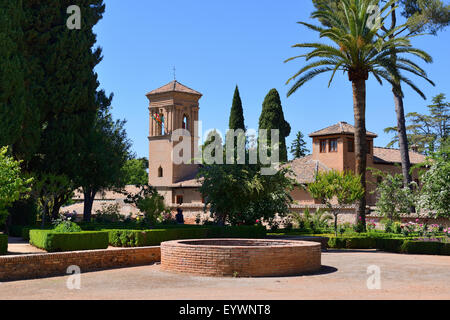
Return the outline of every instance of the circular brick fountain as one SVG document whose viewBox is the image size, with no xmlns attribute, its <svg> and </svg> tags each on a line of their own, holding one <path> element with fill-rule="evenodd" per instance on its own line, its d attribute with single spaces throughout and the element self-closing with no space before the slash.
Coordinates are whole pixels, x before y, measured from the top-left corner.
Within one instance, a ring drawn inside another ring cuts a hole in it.
<svg viewBox="0 0 450 320">
<path fill-rule="evenodd" d="M 168 271 L 209 276 L 236 276 L 241 277 L 264 276 L 279 276 L 294 275 L 316 271 L 321 267 L 321 243 L 303 241 L 254 239 L 200 239 L 196 240 L 180 240 L 161 242 L 161 270 Z"/>
</svg>

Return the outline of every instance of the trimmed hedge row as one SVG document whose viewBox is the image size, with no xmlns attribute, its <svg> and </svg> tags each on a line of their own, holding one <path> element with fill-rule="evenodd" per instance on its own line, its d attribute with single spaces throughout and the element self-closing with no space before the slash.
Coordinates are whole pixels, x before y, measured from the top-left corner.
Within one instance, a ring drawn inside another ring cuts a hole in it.
<svg viewBox="0 0 450 320">
<path fill-rule="evenodd" d="M 389 252 L 399 253 L 420 254 L 443 255 L 450 255 L 450 243 L 427 241 L 418 241 L 413 239 L 403 238 L 382 238 L 360 237 L 330 237 L 327 245 L 331 248 L 362 249 L 377 249 Z"/>
<path fill-rule="evenodd" d="M 5 255 L 7 254 L 8 242 L 8 235 L 4 234 L 0 234 L 0 255 Z"/>
<path fill-rule="evenodd" d="M 9 231 L 10 236 L 17 237 L 21 237 L 25 240 L 29 241 L 30 239 L 29 232 L 34 229 L 46 230 L 51 230 L 53 226 L 46 226 L 42 229 L 41 228 L 41 226 L 33 225 L 35 226 L 27 226 L 14 225 L 10 226 Z"/>
<path fill-rule="evenodd" d="M 117 229 L 115 230 L 107 230 L 109 235 L 109 244 L 116 247 L 127 247 L 150 246 L 160 245 L 161 242 L 171 240 L 195 238 L 205 238 L 207 235 L 207 229 L 163 229 L 141 230 L 129 230 Z"/>
<path fill-rule="evenodd" d="M 218 238 L 263 238 L 266 234 L 266 228 L 259 226 L 228 226 L 226 227 L 212 226 L 200 228 L 179 228 L 159 229 L 143 230 L 105 229 L 109 234 L 109 244 L 116 247 L 126 247 L 151 246 L 160 245 L 161 242 L 165 241 L 183 239 Z"/>
<path fill-rule="evenodd" d="M 30 244 L 50 252 L 73 251 L 81 250 L 104 249 L 108 248 L 108 232 L 100 231 L 88 231 L 68 233 L 57 233 L 50 230 L 30 230 Z"/>
</svg>

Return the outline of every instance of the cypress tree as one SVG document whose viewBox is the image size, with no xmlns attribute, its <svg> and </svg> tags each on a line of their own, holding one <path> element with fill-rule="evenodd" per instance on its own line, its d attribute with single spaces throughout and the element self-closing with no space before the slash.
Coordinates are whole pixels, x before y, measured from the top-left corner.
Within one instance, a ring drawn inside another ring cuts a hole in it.
<svg viewBox="0 0 450 320">
<path fill-rule="evenodd" d="M 237 130 L 241 129 L 245 132 L 246 130 L 244 120 L 243 109 L 239 91 L 238 86 L 236 85 L 231 108 L 229 120 L 229 130 Z M 241 133 L 233 137 L 234 143 L 234 152 L 233 150 L 234 158 L 234 163 L 238 162 L 238 158 L 242 160 L 240 156 L 240 152 L 238 152 L 238 146 L 242 144 L 246 145 L 246 138 L 244 133 Z M 231 132 L 227 132 L 226 140 L 231 139 L 229 135 L 234 132 L 229 131 Z M 226 142 L 225 147 L 226 149 Z"/>
<path fill-rule="evenodd" d="M 287 151 L 285 139 L 290 134 L 291 128 L 289 123 L 285 120 L 280 98 L 278 91 L 275 89 L 271 89 L 265 98 L 262 107 L 262 111 L 259 120 L 259 129 L 268 129 L 267 143 L 270 148 L 271 143 L 270 130 L 273 129 L 278 129 L 280 133 L 279 136 L 280 141 L 279 150 L 280 153 L 279 158 L 281 162 L 287 162 Z"/>
<path fill-rule="evenodd" d="M 230 115 L 229 120 L 229 129 L 237 130 L 238 129 L 246 130 L 245 126 L 244 119 L 242 104 L 238 88 L 236 84 Z"/>
<path fill-rule="evenodd" d="M 23 49 L 23 34 L 21 26 L 23 20 L 22 9 L 22 1 L 2 1 L 0 4 L 0 125 L 0 147 L 8 145 L 11 146 L 16 143 L 19 139 L 26 108 L 25 97 L 26 93 L 23 68 L 24 64 L 23 56 L 20 54 Z"/>
<path fill-rule="evenodd" d="M 76 181 L 78 172 L 83 165 L 83 155 L 88 134 L 94 123 L 96 113 L 99 107 L 96 97 L 98 85 L 97 76 L 94 70 L 95 66 L 101 61 L 101 48 L 93 48 L 97 39 L 92 29 L 102 17 L 105 7 L 102 0 L 81 0 L 76 2 L 81 10 L 81 29 L 69 29 L 66 23 L 70 16 L 67 12 L 67 8 L 73 4 L 71 0 L 34 0 L 24 2 L 24 11 L 26 18 L 23 26 L 24 34 L 25 58 L 28 64 L 26 69 L 30 95 L 29 103 L 36 111 L 39 145 L 33 158 L 29 162 L 29 170 L 39 173 L 45 173 L 67 177 L 72 181 Z M 65 199 L 64 195 L 55 195 L 54 204 L 52 215 L 56 216 L 62 203 L 57 199 Z M 23 145 L 27 144 L 25 135 Z"/>
</svg>

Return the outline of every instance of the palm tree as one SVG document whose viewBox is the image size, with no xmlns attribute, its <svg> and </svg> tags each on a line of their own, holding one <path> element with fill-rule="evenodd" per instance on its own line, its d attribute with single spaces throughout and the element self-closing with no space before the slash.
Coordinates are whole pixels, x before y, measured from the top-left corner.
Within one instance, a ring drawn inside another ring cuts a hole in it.
<svg viewBox="0 0 450 320">
<path fill-rule="evenodd" d="M 327 27 L 321 27 L 302 22 L 298 22 L 314 31 L 319 32 L 321 38 L 331 39 L 332 44 L 318 43 L 304 43 L 293 45 L 293 47 L 314 49 L 308 53 L 290 58 L 284 62 L 304 57 L 306 61 L 316 58 L 320 59 L 306 65 L 286 82 L 296 80 L 288 92 L 288 97 L 304 84 L 318 75 L 327 72 L 332 72 L 328 85 L 329 87 L 338 69 L 347 73 L 349 79 L 352 83 L 355 135 L 355 171 L 361 178 L 361 182 L 365 190 L 366 184 L 366 170 L 367 150 L 365 120 L 366 98 L 366 81 L 371 73 L 381 85 L 383 79 L 396 86 L 394 79 L 398 79 L 412 85 L 411 81 L 400 74 L 400 69 L 417 74 L 425 73 L 415 63 L 403 56 L 409 53 L 429 62 L 431 58 L 423 51 L 412 47 L 409 40 L 410 36 L 400 37 L 389 37 L 405 26 L 399 26 L 386 32 L 381 37 L 378 33 L 385 20 L 391 13 L 391 5 L 395 6 L 396 0 L 387 1 L 380 10 L 378 16 L 379 20 L 374 22 L 371 10 L 378 5 L 379 0 L 342 0 L 337 3 L 339 10 L 333 10 L 325 4 L 321 5 L 318 10 L 312 13 L 312 18 L 326 22 Z M 357 223 L 361 223 L 365 230 L 365 213 L 366 201 L 364 196 L 359 202 L 356 218 Z M 391 58 L 393 53 L 398 57 L 395 61 Z"/>
</svg>

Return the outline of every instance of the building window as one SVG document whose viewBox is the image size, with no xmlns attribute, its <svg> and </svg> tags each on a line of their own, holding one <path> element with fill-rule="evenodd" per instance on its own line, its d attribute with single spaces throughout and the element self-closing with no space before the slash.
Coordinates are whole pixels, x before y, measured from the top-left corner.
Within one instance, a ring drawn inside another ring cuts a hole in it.
<svg viewBox="0 0 450 320">
<path fill-rule="evenodd" d="M 326 151 L 327 144 L 327 140 L 320 140 L 320 153 L 325 153 Z"/>
<path fill-rule="evenodd" d="M 163 170 L 161 166 L 158 168 L 158 177 L 163 177 Z"/>
<path fill-rule="evenodd" d="M 352 138 L 347 138 L 348 153 L 349 152 L 354 152 L 354 139 Z"/>
<path fill-rule="evenodd" d="M 183 115 L 182 129 L 190 130 L 189 129 L 189 124 L 188 117 L 187 115 Z"/>
<path fill-rule="evenodd" d="M 181 205 L 183 202 L 183 196 L 181 195 L 176 195 L 176 203 Z"/>
<path fill-rule="evenodd" d="M 330 139 L 329 142 L 329 152 L 337 152 L 337 139 Z"/>
</svg>

